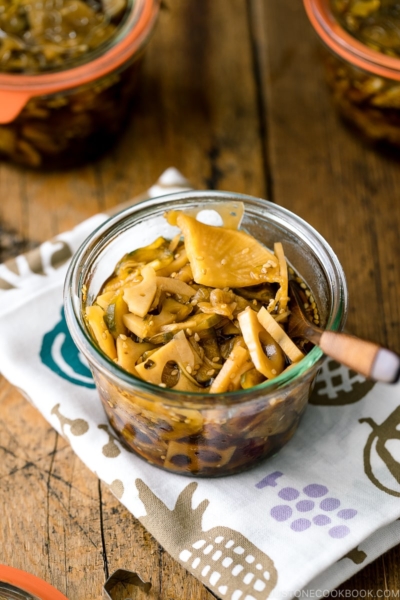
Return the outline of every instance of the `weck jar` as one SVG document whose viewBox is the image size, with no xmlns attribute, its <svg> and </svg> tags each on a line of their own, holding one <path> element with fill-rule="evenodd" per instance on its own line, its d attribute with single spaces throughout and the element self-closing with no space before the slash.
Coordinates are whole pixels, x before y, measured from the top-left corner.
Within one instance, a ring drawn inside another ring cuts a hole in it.
<svg viewBox="0 0 400 600">
<path fill-rule="evenodd" d="M 248 389 L 219 393 L 182 391 L 152 384 L 131 374 L 102 352 L 90 333 L 85 317 L 86 307 L 93 304 L 105 280 L 111 275 L 118 260 L 128 252 L 147 245 L 160 236 L 170 240 L 179 233 L 178 228 L 168 223 L 164 217 L 165 211 L 184 210 L 216 211 L 215 206 L 227 203 L 243 203 L 245 212 L 240 227 L 270 249 L 277 240 L 282 241 L 288 261 L 313 293 L 323 326 L 334 331 L 342 331 L 347 313 L 347 286 L 341 265 L 327 242 L 308 224 L 292 213 L 265 200 L 229 192 L 191 191 L 147 200 L 131 207 L 113 217 L 91 234 L 74 256 L 67 275 L 64 289 L 66 320 L 75 343 L 90 365 L 101 401 L 111 425 L 125 445 L 153 465 L 177 474 L 212 477 L 232 474 L 248 469 L 261 460 L 275 453 L 292 438 L 305 411 L 315 378 L 323 360 L 322 351 L 316 346 L 299 362 L 276 377 Z"/>
<path fill-rule="evenodd" d="M 154 28 L 159 8 L 159 0 L 39 0 L 35 2 L 31 0 L 0 0 L 0 157 L 30 167 L 63 167 L 79 164 L 98 155 L 110 146 L 126 122 L 137 83 L 139 68 L 144 49 Z"/>
<path fill-rule="evenodd" d="M 332 93 L 334 102 L 342 116 L 369 141 L 399 147 L 400 143 L 400 5 L 393 0 L 303 0 L 310 21 L 323 44 L 322 52 L 327 81 Z"/>
</svg>

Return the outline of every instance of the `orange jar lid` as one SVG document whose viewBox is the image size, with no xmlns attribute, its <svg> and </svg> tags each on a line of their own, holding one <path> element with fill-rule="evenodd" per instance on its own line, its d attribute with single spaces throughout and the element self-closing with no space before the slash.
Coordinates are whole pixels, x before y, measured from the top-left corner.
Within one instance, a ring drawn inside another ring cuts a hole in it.
<svg viewBox="0 0 400 600">
<path fill-rule="evenodd" d="M 68 600 L 65 596 L 48 583 L 31 574 L 25 572 L 5 565 L 0 565 L 0 594 L 2 591 L 1 583 L 9 584 L 20 590 L 31 594 L 38 598 L 38 600 Z"/>
<path fill-rule="evenodd" d="M 400 81 L 400 58 L 391 57 L 371 49 L 347 33 L 337 21 L 330 8 L 330 4 L 329 0 L 303 0 L 308 17 L 315 30 L 325 45 L 329 48 L 337 55 L 347 62 L 368 72 L 378 76 L 398 81 Z"/>
<path fill-rule="evenodd" d="M 134 0 L 133 7 L 122 29 L 117 36 L 116 43 L 99 55 L 94 51 L 96 57 L 84 64 L 61 71 L 33 75 L 0 73 L 0 124 L 5 124 L 14 120 L 32 97 L 48 95 L 78 87 L 96 80 L 118 69 L 142 49 L 155 23 L 159 8 L 159 0 Z"/>
</svg>

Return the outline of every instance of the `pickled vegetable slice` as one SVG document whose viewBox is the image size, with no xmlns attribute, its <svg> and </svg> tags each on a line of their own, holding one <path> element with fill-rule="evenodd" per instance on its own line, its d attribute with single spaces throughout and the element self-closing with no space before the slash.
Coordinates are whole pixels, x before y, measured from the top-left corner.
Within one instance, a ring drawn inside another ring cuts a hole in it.
<svg viewBox="0 0 400 600">
<path fill-rule="evenodd" d="M 150 343 L 136 343 L 131 339 L 124 335 L 118 337 L 116 341 L 117 357 L 117 361 L 118 365 L 126 370 L 130 373 L 137 376 L 136 364 L 139 359 L 145 352 L 154 348 L 154 345 Z"/>
<path fill-rule="evenodd" d="M 215 379 L 210 388 L 210 393 L 220 393 L 228 391 L 232 391 L 232 381 L 238 373 L 239 369 L 244 365 L 244 363 L 249 361 L 250 356 L 248 350 L 238 345 L 236 345 L 227 359 L 218 375 Z"/>
<path fill-rule="evenodd" d="M 113 298 L 106 308 L 106 312 L 104 318 L 107 326 L 113 337 L 116 338 L 122 334 L 126 334 L 126 329 L 125 325 L 123 321 L 123 316 L 128 313 L 128 306 L 125 301 L 121 293 L 117 293 Z"/>
<path fill-rule="evenodd" d="M 173 294 L 177 294 L 181 296 L 186 296 L 188 299 L 195 295 L 196 291 L 192 287 L 188 285 L 183 281 L 168 277 L 164 277 L 156 276 L 156 282 L 157 286 L 162 290 Z"/>
<path fill-rule="evenodd" d="M 240 287 L 251 286 L 264 281 L 280 282 L 279 266 L 274 255 L 251 236 L 245 232 L 206 225 L 183 213 L 178 213 L 176 220 L 184 235 L 186 250 L 192 270 L 194 279 L 197 283 L 211 287 L 221 288 L 228 287 Z"/>
<path fill-rule="evenodd" d="M 282 372 L 285 366 L 285 358 L 282 350 L 272 337 L 259 322 L 257 318 L 257 313 L 250 308 L 248 308 L 238 315 L 239 322 L 243 337 L 249 351 L 255 367 L 260 372 L 269 379 L 274 378 Z"/>
<path fill-rule="evenodd" d="M 222 317 L 214 313 L 210 315 L 201 313 L 195 315 L 191 317 L 186 321 L 178 323 L 169 324 L 161 326 L 161 331 L 166 332 L 183 330 L 188 329 L 194 332 L 199 332 L 206 329 L 213 327 L 218 324 Z"/>
<path fill-rule="evenodd" d="M 164 330 L 164 326 L 171 323 L 182 321 L 189 315 L 192 310 L 192 306 L 179 303 L 172 298 L 167 298 L 163 304 L 162 310 L 160 314 L 154 315 L 149 314 L 142 318 L 136 315 L 130 313 L 123 316 L 124 323 L 128 330 L 135 334 L 138 337 L 142 339 L 151 337 Z"/>
<path fill-rule="evenodd" d="M 114 340 L 108 329 L 104 320 L 105 312 L 100 306 L 93 305 L 93 306 L 86 307 L 85 313 L 86 319 L 90 329 L 93 333 L 93 335 L 98 344 L 101 349 L 109 358 L 114 359 L 117 357 Z"/>
<path fill-rule="evenodd" d="M 195 357 L 192 348 L 183 332 L 179 332 L 172 340 L 152 354 L 150 358 L 136 367 L 137 372 L 141 378 L 151 383 L 158 385 L 163 384 L 163 374 L 167 363 L 172 361 L 183 366 L 189 372 L 193 372 L 195 361 Z"/>
<path fill-rule="evenodd" d="M 222 226 L 227 229 L 239 229 L 244 213 L 244 204 L 241 202 L 233 202 L 225 202 L 211 203 L 204 204 L 192 209 L 185 209 L 185 214 L 191 217 L 195 218 L 199 216 L 203 213 L 209 214 L 212 212 L 216 213 L 222 222 Z M 168 222 L 172 225 L 177 225 L 177 218 L 181 211 L 170 211 L 165 215 Z"/>
<path fill-rule="evenodd" d="M 263 307 L 258 313 L 257 316 L 259 322 L 268 332 L 279 345 L 288 357 L 293 363 L 297 362 L 303 359 L 305 355 L 301 351 L 294 343 L 279 324 L 275 320 L 271 314 Z"/>
<path fill-rule="evenodd" d="M 151 266 L 146 266 L 141 269 L 142 282 L 124 289 L 124 293 L 123 297 L 128 306 L 131 313 L 140 317 L 145 317 L 147 314 L 153 302 L 157 289 L 156 272 Z"/>
</svg>

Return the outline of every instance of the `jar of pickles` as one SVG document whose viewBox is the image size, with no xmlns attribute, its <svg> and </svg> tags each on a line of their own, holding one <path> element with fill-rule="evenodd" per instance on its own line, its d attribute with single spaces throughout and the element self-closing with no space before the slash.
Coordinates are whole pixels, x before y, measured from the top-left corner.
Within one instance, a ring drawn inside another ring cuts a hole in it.
<svg viewBox="0 0 400 600">
<path fill-rule="evenodd" d="M 154 27 L 159 7 L 159 0 L 0 0 L 0 157 L 31 167 L 57 167 L 78 164 L 97 155 L 108 147 L 125 123 L 137 80 L 139 64 L 146 44 Z"/>
<path fill-rule="evenodd" d="M 323 53 L 327 79 L 333 94 L 334 101 L 343 117 L 370 140 L 400 147 L 400 3 L 396 0 L 303 0 L 309 19 L 324 45 Z"/>
</svg>

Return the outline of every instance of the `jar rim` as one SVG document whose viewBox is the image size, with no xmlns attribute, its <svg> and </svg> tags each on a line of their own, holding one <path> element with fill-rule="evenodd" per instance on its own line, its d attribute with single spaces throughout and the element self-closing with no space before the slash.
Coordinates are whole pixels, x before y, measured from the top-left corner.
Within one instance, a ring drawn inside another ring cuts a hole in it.
<svg viewBox="0 0 400 600">
<path fill-rule="evenodd" d="M 346 61 L 359 68 L 378 76 L 393 80 L 400 81 L 400 59 L 386 55 L 370 48 L 346 32 L 336 19 L 331 10 L 329 4 L 329 0 L 302 0 L 309 19 L 314 29 L 326 46 Z"/>
<path fill-rule="evenodd" d="M 0 73 L 0 123 L 4 124 L 12 121 L 32 97 L 47 95 L 79 87 L 101 78 L 118 69 L 142 49 L 155 23 L 159 10 L 160 0 L 136 0 L 122 28 L 120 36 L 116 36 L 111 47 L 106 43 L 101 53 L 92 60 L 76 66 L 58 71 L 34 74 L 6 73 Z"/>
<path fill-rule="evenodd" d="M 269 211 L 273 218 L 304 239 L 313 250 L 319 249 L 324 251 L 330 258 L 334 282 L 332 289 L 336 301 L 331 303 L 328 318 L 329 329 L 337 331 L 342 329 L 347 315 L 347 286 L 344 272 L 337 257 L 327 242 L 312 226 L 292 212 L 271 202 L 251 196 L 236 193 L 210 190 L 194 191 L 181 192 L 145 200 L 121 211 L 101 225 L 85 240 L 73 257 L 66 276 L 64 287 L 64 302 L 66 321 L 75 343 L 88 360 L 92 361 L 97 369 L 117 384 L 121 383 L 133 387 L 133 392 L 160 393 L 159 387 L 135 377 L 123 369 L 101 352 L 91 337 L 83 321 L 81 306 L 82 302 L 80 286 L 83 282 L 85 272 L 103 243 L 107 244 L 111 241 L 107 236 L 128 219 L 134 216 L 138 217 L 154 207 L 162 206 L 164 211 L 170 204 L 180 201 L 194 200 L 203 203 L 217 200 L 240 201 Z M 255 398 L 292 383 L 319 366 L 324 353 L 316 345 L 301 361 L 272 380 L 268 380 L 257 387 L 219 394 L 188 392 L 166 389 L 162 389 L 162 401 L 180 402 L 189 396 L 194 402 L 199 401 L 203 404 L 235 404 L 244 400 Z"/>
</svg>

